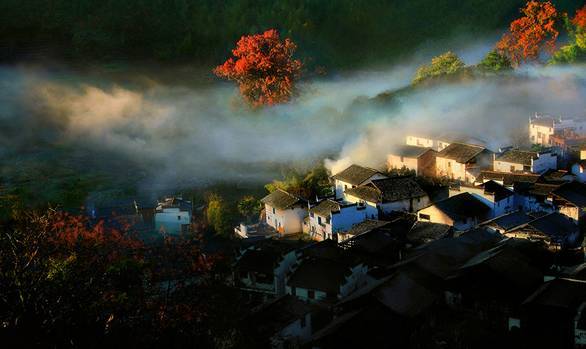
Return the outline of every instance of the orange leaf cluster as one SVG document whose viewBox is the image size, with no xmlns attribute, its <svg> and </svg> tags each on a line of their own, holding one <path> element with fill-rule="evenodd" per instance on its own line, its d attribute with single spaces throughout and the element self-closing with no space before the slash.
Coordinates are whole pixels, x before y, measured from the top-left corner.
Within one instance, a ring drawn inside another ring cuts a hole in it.
<svg viewBox="0 0 586 349">
<path fill-rule="evenodd" d="M 234 57 L 230 58 L 223 64 L 214 69 L 214 73 L 220 77 L 235 81 L 239 84 L 240 93 L 252 106 L 270 105 L 289 101 L 294 91 L 294 82 L 299 78 L 302 65 L 300 61 L 292 58 L 297 46 L 290 39 L 280 40 L 278 32 L 272 29 L 260 34 L 241 37 L 232 53 Z"/>
<path fill-rule="evenodd" d="M 497 49 L 500 53 L 509 57 L 512 62 L 516 65 L 521 63 L 538 59 L 540 53 L 544 49 L 549 52 L 553 52 L 559 33 L 555 27 L 556 21 L 558 14 L 556 9 L 551 2 L 528 1 L 525 7 L 521 10 L 523 17 L 517 19 L 510 24 L 510 32 L 504 35 L 502 39 L 497 43 Z"/>
<path fill-rule="evenodd" d="M 585 6 L 578 10 L 577 11 L 573 19 L 572 20 L 572 24 L 573 24 L 580 30 L 586 30 L 586 4 Z"/>
</svg>

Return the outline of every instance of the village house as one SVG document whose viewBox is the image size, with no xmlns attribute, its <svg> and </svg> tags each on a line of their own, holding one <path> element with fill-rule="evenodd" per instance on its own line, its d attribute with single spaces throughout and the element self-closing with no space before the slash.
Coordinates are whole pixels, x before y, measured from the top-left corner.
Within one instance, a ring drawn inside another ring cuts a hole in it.
<svg viewBox="0 0 586 349">
<path fill-rule="evenodd" d="M 565 131 L 570 131 L 578 135 L 586 135 L 586 119 L 575 118 L 568 118 L 545 116 L 536 114 L 535 116 L 530 118 L 529 123 L 529 135 L 531 143 L 547 146 L 554 145 L 551 138 L 555 134 L 563 133 Z"/>
<path fill-rule="evenodd" d="M 555 251 L 562 249 L 571 249 L 579 247 L 581 240 L 581 235 L 578 226 L 567 217 L 557 212 L 553 212 L 537 218 L 527 223 L 502 233 L 506 237 L 521 239 L 527 239 L 533 241 L 540 241 L 545 243 L 551 249 Z"/>
<path fill-rule="evenodd" d="M 438 153 L 436 157 L 436 177 L 445 177 L 450 179 L 468 183 L 473 183 L 476 179 L 482 170 L 487 169 L 492 167 L 493 153 L 489 150 L 482 146 L 459 143 L 453 143 Z"/>
<path fill-rule="evenodd" d="M 344 198 L 344 193 L 347 189 L 352 188 L 369 183 L 371 180 L 387 178 L 386 176 L 378 171 L 377 170 L 353 164 L 342 171 L 335 174 L 332 177 L 334 181 L 335 189 L 335 197 L 338 199 Z"/>
<path fill-rule="evenodd" d="M 262 338 L 267 339 L 268 347 L 280 349 L 299 347 L 310 339 L 315 326 L 312 322 L 314 310 L 312 306 L 290 295 L 285 295 L 264 304 L 252 310 L 251 314 L 246 317 L 245 322 L 250 328 L 250 333 L 254 333 L 257 338 Z"/>
<path fill-rule="evenodd" d="M 406 169 L 413 171 L 415 175 L 422 176 L 431 177 L 435 176 L 435 157 L 437 153 L 434 149 L 408 145 L 404 145 L 396 149 L 387 156 L 387 165 L 389 170 Z"/>
<path fill-rule="evenodd" d="M 512 149 L 496 155 L 493 164 L 493 170 L 503 172 L 528 172 L 541 174 L 550 169 L 557 169 L 557 156 L 549 151 L 535 152 Z"/>
<path fill-rule="evenodd" d="M 436 223 L 424 221 L 416 221 L 412 227 L 408 232 L 406 236 L 408 247 L 414 247 L 418 246 L 440 239 L 451 237 L 453 237 L 454 232 L 452 226 L 445 224 Z"/>
<path fill-rule="evenodd" d="M 440 201 L 439 201 L 417 212 L 417 216 L 419 221 L 438 223 L 453 226 L 456 231 L 464 231 L 470 229 L 491 216 L 491 208 L 468 192 L 465 192 Z"/>
<path fill-rule="evenodd" d="M 504 234 L 519 228 L 534 220 L 536 218 L 520 210 L 519 210 L 496 217 L 487 221 L 481 223 L 479 227 L 485 227 L 500 234 Z"/>
<path fill-rule="evenodd" d="M 347 201 L 352 202 L 363 203 L 367 208 L 370 216 L 377 212 L 377 216 L 387 215 L 394 211 L 409 212 L 414 212 L 429 205 L 430 201 L 429 197 L 412 177 L 393 177 L 384 179 L 372 180 L 369 184 L 347 189 L 345 196 Z"/>
<path fill-rule="evenodd" d="M 562 278 L 557 278 L 546 282 L 524 301 L 522 305 L 521 329 L 528 340 L 528 347 L 558 348 L 563 349 L 583 348 L 586 344 L 586 281 Z"/>
<path fill-rule="evenodd" d="M 338 242 L 342 243 L 344 241 L 357 236 L 365 233 L 377 228 L 382 227 L 389 224 L 389 221 L 384 221 L 368 219 L 363 222 L 356 224 L 348 230 L 338 233 Z"/>
<path fill-rule="evenodd" d="M 308 205 L 306 201 L 281 189 L 277 189 L 260 200 L 264 203 L 265 209 L 266 223 L 277 231 L 281 235 L 300 233 L 303 231 L 303 220 L 308 214 Z"/>
<path fill-rule="evenodd" d="M 583 220 L 586 215 L 586 184 L 578 182 L 570 182 L 563 184 L 550 192 L 550 199 L 559 212 L 565 215 L 577 223 Z"/>
<path fill-rule="evenodd" d="M 338 239 L 337 234 L 351 229 L 354 225 L 362 222 L 368 219 L 378 219 L 378 212 L 375 210 L 369 210 L 363 203 L 338 201 L 327 199 L 320 202 L 309 210 L 309 223 L 310 229 L 309 234 L 312 239 L 319 241 L 329 239 Z"/>
<path fill-rule="evenodd" d="M 491 217 L 496 217 L 515 210 L 515 199 L 514 192 L 506 188 L 502 185 L 493 181 L 487 181 L 476 186 L 460 184 L 450 187 L 449 192 L 449 197 L 454 196 L 464 192 L 470 193 L 485 204 L 491 208 Z"/>
<path fill-rule="evenodd" d="M 156 231 L 163 232 L 167 234 L 174 235 L 180 234 L 188 231 L 191 223 L 193 208 L 191 201 L 185 200 L 180 197 L 166 197 L 163 201 L 159 201 L 155 210 L 155 214 L 154 218 Z"/>
<path fill-rule="evenodd" d="M 582 159 L 578 161 L 573 165 L 572 164 L 571 172 L 576 178 L 576 180 L 582 183 L 586 183 L 586 159 Z"/>
<path fill-rule="evenodd" d="M 452 143 L 464 143 L 485 144 L 485 141 L 469 136 L 469 135 L 450 133 L 427 135 L 423 133 L 413 134 L 406 135 L 405 144 L 409 146 L 428 148 L 432 149 L 438 152 L 441 151 L 447 147 Z"/>
<path fill-rule="evenodd" d="M 285 279 L 287 274 L 298 259 L 297 250 L 307 244 L 297 241 L 267 239 L 259 242 L 240 251 L 233 266 L 233 277 L 234 285 L 244 291 L 251 292 L 269 297 L 276 296 L 281 296 L 285 294 Z"/>
<path fill-rule="evenodd" d="M 318 255 L 312 254 L 294 266 L 287 280 L 286 293 L 295 296 L 301 300 L 313 303 L 334 303 L 358 290 L 366 285 L 368 268 L 365 265 L 346 255 L 339 255 L 334 258 L 324 257 Z"/>
</svg>

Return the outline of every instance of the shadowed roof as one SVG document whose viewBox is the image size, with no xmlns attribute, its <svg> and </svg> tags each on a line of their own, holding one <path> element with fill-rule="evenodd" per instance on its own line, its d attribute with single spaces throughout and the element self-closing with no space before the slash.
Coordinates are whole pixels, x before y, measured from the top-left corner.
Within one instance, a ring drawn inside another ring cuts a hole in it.
<svg viewBox="0 0 586 349">
<path fill-rule="evenodd" d="M 540 179 L 541 175 L 526 173 L 528 174 L 518 173 L 511 173 L 483 170 L 480 175 L 477 179 L 477 181 L 491 180 L 500 181 L 506 186 L 512 186 L 516 182 L 522 182 L 535 183 Z"/>
<path fill-rule="evenodd" d="M 553 194 L 579 207 L 583 207 L 586 206 L 586 184 L 581 183 L 577 182 L 571 182 L 564 184 L 552 191 Z"/>
<path fill-rule="evenodd" d="M 429 151 L 434 151 L 433 149 L 425 147 L 421 147 L 409 145 L 404 145 L 397 148 L 393 151 L 390 153 L 393 155 L 403 156 L 405 157 L 412 158 L 416 158 L 424 154 Z"/>
<path fill-rule="evenodd" d="M 353 164 L 344 170 L 334 175 L 333 178 L 354 185 L 359 185 L 361 184 L 373 176 L 381 173 L 374 169 L 368 168 Z"/>
<path fill-rule="evenodd" d="M 393 177 L 389 178 L 374 180 L 369 184 L 346 190 L 346 194 L 371 202 L 392 202 L 412 198 L 421 197 L 427 195 L 412 177 Z"/>
<path fill-rule="evenodd" d="M 452 219 L 458 220 L 466 219 L 470 217 L 478 217 L 487 214 L 490 210 L 490 208 L 479 200 L 469 193 L 465 192 L 435 203 L 434 206 Z"/>
</svg>

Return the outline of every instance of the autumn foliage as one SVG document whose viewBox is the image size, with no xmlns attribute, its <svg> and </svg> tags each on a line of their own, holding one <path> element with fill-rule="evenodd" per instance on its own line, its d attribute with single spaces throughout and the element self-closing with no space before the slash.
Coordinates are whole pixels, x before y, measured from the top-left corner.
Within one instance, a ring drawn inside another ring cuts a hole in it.
<svg viewBox="0 0 586 349">
<path fill-rule="evenodd" d="M 577 11 L 573 19 L 572 20 L 572 24 L 573 24 L 580 30 L 586 30 L 586 4 L 585 6 L 578 10 Z"/>
<path fill-rule="evenodd" d="M 225 63 L 215 68 L 214 72 L 217 76 L 238 82 L 241 95 L 253 106 L 270 105 L 289 101 L 294 92 L 295 82 L 300 76 L 302 65 L 300 61 L 292 58 L 297 46 L 289 39 L 281 40 L 277 31 L 272 29 L 260 34 L 241 37 L 237 44 L 236 48 L 232 50 L 233 57 L 229 58 Z"/>
<path fill-rule="evenodd" d="M 537 60 L 542 51 L 550 52 L 554 51 L 559 32 L 555 27 L 558 12 L 551 2 L 528 1 L 525 7 L 521 9 L 523 16 L 513 21 L 510 25 L 510 31 L 503 36 L 501 40 L 497 43 L 497 49 L 500 53 L 505 55 L 516 65 L 529 61 Z"/>
</svg>

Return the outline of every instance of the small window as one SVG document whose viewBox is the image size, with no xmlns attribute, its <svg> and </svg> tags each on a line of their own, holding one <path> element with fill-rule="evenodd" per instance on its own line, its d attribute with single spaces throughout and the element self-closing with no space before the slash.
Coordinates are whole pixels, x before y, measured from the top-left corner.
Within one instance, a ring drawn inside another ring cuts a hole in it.
<svg viewBox="0 0 586 349">
<path fill-rule="evenodd" d="M 275 208 L 272 208 L 272 209 L 273 214 L 277 213 L 276 212 Z"/>
<path fill-rule="evenodd" d="M 311 299 L 315 299 L 315 292 L 312 290 L 308 290 L 308 298 Z"/>
<path fill-rule="evenodd" d="M 419 218 L 423 220 L 427 220 L 429 221 L 430 219 L 430 215 L 421 213 L 419 214 Z"/>
<path fill-rule="evenodd" d="M 181 220 L 181 216 L 177 216 L 177 219 L 180 220 Z"/>
<path fill-rule="evenodd" d="M 293 285 L 291 288 L 291 294 L 295 296 L 296 294 L 296 289 Z"/>
<path fill-rule="evenodd" d="M 322 224 L 322 220 L 320 216 L 318 216 L 318 224 L 322 225 L 320 224 Z"/>
</svg>

